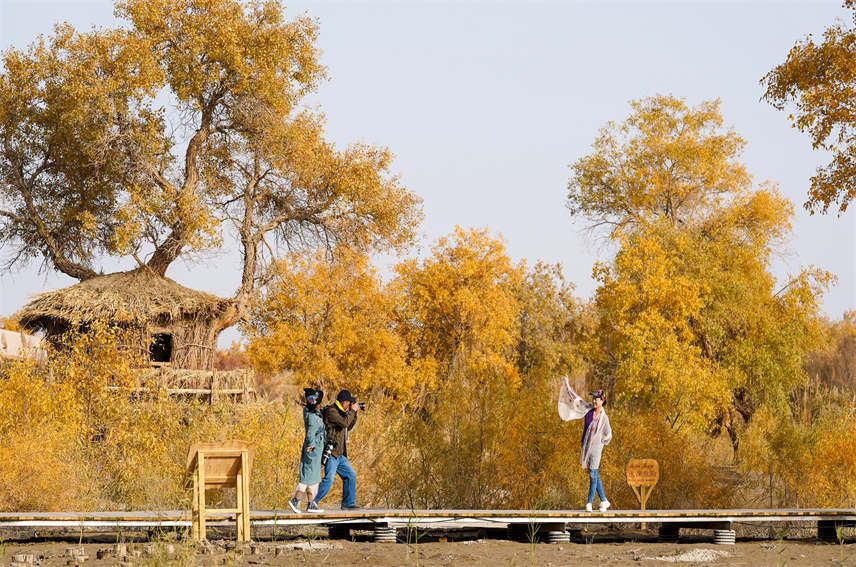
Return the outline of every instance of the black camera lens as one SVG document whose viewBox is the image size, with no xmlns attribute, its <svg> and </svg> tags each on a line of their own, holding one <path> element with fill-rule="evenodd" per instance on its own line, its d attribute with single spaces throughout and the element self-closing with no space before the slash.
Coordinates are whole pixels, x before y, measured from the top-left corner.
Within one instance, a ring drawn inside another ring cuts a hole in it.
<svg viewBox="0 0 856 567">
<path fill-rule="evenodd" d="M 321 461 L 321 465 L 325 468 L 329 459 L 332 454 L 333 450 L 337 443 L 333 440 L 328 440 L 325 444 L 324 450 L 322 454 Z"/>
</svg>

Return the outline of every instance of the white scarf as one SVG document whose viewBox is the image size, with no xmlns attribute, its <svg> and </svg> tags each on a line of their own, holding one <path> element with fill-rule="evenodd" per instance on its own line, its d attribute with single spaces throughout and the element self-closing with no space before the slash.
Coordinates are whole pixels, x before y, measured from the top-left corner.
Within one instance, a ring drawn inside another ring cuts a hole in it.
<svg viewBox="0 0 856 567">
<path fill-rule="evenodd" d="M 574 392 L 569 385 L 567 376 L 563 376 L 558 401 L 558 411 L 560 418 L 564 421 L 568 421 L 583 418 L 594 406 L 592 403 L 588 402 Z"/>
</svg>

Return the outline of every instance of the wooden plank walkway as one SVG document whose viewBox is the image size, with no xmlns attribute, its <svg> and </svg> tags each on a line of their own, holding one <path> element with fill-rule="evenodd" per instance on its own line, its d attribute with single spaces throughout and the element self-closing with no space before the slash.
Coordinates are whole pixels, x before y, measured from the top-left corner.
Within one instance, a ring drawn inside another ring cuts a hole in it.
<svg viewBox="0 0 856 567">
<path fill-rule="evenodd" d="M 409 525 L 425 523 L 480 521 L 494 524 L 543 523 L 589 524 L 658 523 L 675 523 L 679 524 L 741 522 L 747 523 L 820 522 L 856 523 L 856 509 L 721 509 L 697 510 L 618 510 L 603 512 L 588 512 L 581 510 L 417 510 L 364 508 L 357 510 L 330 510 L 320 514 L 310 513 L 295 514 L 290 511 L 258 510 L 251 511 L 251 522 L 261 525 L 290 525 L 359 523 Z M 56 526 L 96 527 L 107 526 L 189 526 L 190 517 L 188 511 L 172 510 L 167 511 L 81 512 L 0 512 L 0 526 L 43 527 Z"/>
</svg>

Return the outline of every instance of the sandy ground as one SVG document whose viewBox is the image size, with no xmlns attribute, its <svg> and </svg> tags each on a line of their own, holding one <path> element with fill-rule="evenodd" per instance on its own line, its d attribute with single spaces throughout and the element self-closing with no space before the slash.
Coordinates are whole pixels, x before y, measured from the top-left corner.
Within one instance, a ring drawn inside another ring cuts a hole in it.
<svg viewBox="0 0 856 567">
<path fill-rule="evenodd" d="M 66 542 L 12 543 L 0 544 L 0 563 L 4 567 L 85 565 L 94 567 L 103 565 L 176 566 L 326 566 L 369 565 L 382 567 L 401 566 L 526 566 L 567 567 L 581 565 L 615 566 L 636 565 L 661 566 L 674 565 L 788 566 L 848 565 L 856 567 L 856 544 L 827 544 L 809 540 L 772 542 L 739 542 L 734 546 L 718 546 L 707 543 L 647 543 L 633 542 L 615 543 L 529 544 L 498 540 L 389 544 L 319 539 L 311 540 L 300 539 L 281 543 L 267 542 L 238 546 L 231 542 L 215 543 L 199 547 L 191 544 L 161 542 L 120 544 L 88 543 L 81 545 Z M 116 555 L 117 547 L 128 554 L 123 558 Z"/>
</svg>

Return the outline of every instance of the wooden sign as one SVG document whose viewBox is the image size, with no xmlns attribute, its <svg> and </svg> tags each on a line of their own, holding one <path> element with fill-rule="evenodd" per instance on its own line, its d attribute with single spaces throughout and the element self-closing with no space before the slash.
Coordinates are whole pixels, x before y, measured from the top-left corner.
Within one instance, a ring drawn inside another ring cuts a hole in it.
<svg viewBox="0 0 856 567">
<path fill-rule="evenodd" d="M 627 464 L 626 469 L 626 474 L 627 482 L 633 490 L 641 506 L 640 510 L 645 510 L 648 498 L 653 488 L 657 483 L 659 479 L 659 465 L 657 460 L 653 459 L 630 459 Z M 645 528 L 644 522 L 640 527 Z"/>
<path fill-rule="evenodd" d="M 626 475 L 628 484 L 634 489 L 643 487 L 652 488 L 656 485 L 659 479 L 659 467 L 658 462 L 654 459 L 632 459 L 628 461 L 626 469 Z"/>
</svg>

